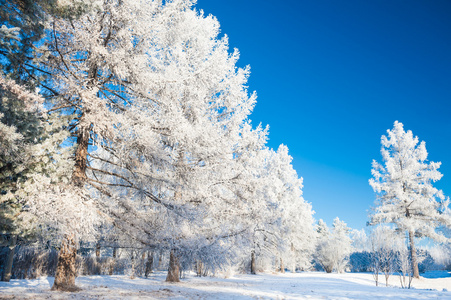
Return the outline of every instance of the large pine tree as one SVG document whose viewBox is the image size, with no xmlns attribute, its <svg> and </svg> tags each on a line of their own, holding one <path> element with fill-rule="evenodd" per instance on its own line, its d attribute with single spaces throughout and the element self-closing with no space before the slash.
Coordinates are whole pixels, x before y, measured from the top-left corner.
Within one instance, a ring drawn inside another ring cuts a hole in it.
<svg viewBox="0 0 451 300">
<path fill-rule="evenodd" d="M 240 237 L 242 242 L 247 243 L 245 232 L 267 232 L 267 236 L 277 233 L 279 241 L 287 231 L 293 240 L 304 231 L 292 228 L 297 224 L 287 219 L 302 217 L 307 229 L 311 224 L 311 208 L 301 197 L 301 183 L 291 166 L 291 160 L 285 147 L 275 154 L 265 148 L 267 131 L 261 128 L 253 129 L 248 117 L 255 104 L 256 95 L 248 93 L 246 84 L 250 68 L 237 68 L 238 51 L 229 52 L 227 36 L 219 37 L 219 22 L 214 18 L 193 9 L 194 0 L 149 1 L 141 0 L 101 1 L 59 1 L 52 6 L 45 0 L 37 2 L 45 37 L 33 58 L 26 66 L 31 75 L 44 78 L 36 81 L 46 99 L 47 116 L 59 116 L 58 121 L 48 122 L 48 127 L 66 121 L 64 128 L 70 135 L 63 148 L 54 142 L 41 145 L 33 151 L 62 154 L 44 162 L 57 171 L 53 175 L 36 174 L 34 184 L 24 185 L 24 190 L 31 195 L 26 203 L 41 225 L 52 228 L 61 244 L 53 290 L 75 290 L 75 258 L 79 239 L 93 233 L 100 212 L 133 243 L 155 250 L 171 252 L 172 273 L 167 280 L 177 280 L 178 264 L 190 262 L 184 258 L 189 256 L 207 267 L 214 267 L 228 260 L 222 254 Z M 308 246 L 290 241 L 290 252 L 308 250 Z M 63 141 L 64 136 L 52 132 L 50 141 Z M 288 213 L 289 209 L 301 209 L 300 213 Z M 7 1 L 12 5 L 23 1 Z"/>
<path fill-rule="evenodd" d="M 234 157 L 234 148 L 242 138 L 241 129 L 255 102 L 255 95 L 249 95 L 245 85 L 250 70 L 235 68 L 238 52 L 229 53 L 227 37 L 218 38 L 219 24 L 215 18 L 191 9 L 195 1 L 183 0 L 167 1 L 113 1 L 101 3 L 93 1 L 91 10 L 87 10 L 71 20 L 53 14 L 46 23 L 48 35 L 44 55 L 48 58 L 38 66 L 50 75 L 46 83 L 46 94 L 51 101 L 51 109 L 73 117 L 68 125 L 75 148 L 73 168 L 69 183 L 63 189 L 66 196 L 61 199 L 61 204 L 70 203 L 81 209 L 92 199 L 93 189 L 102 194 L 94 200 L 107 199 L 111 205 L 99 205 L 103 213 L 112 215 L 116 225 L 148 247 L 159 246 L 180 254 L 187 245 L 218 245 L 215 241 L 226 234 L 209 230 L 205 223 L 212 220 L 214 201 L 220 199 L 211 188 L 221 185 L 228 174 L 223 169 Z M 63 228 L 64 235 L 54 289 L 72 289 L 74 285 L 74 261 L 78 231 L 76 224 L 88 224 L 93 220 L 83 215 L 73 219 L 78 221 Z M 146 209 L 161 211 L 159 221 L 165 228 L 146 228 Z M 196 228 L 198 232 L 186 232 L 187 228 Z"/>
<path fill-rule="evenodd" d="M 415 246 L 415 237 L 428 237 L 443 242 L 446 238 L 436 230 L 440 225 L 451 225 L 449 214 L 444 213 L 448 208 L 449 201 L 445 199 L 442 191 L 434 187 L 433 183 L 441 179 L 442 175 L 438 170 L 441 163 L 427 161 L 428 155 L 424 141 L 419 143 L 418 137 L 414 137 L 411 131 L 404 131 L 403 124 L 396 121 L 392 130 L 387 131 L 388 135 L 381 138 L 383 164 L 373 161 L 372 178 L 369 182 L 377 196 L 376 205 L 370 217 L 370 224 L 378 224 L 383 223 L 392 224 L 401 231 L 406 232 L 409 242 L 411 262 L 414 277 L 419 278 L 418 261 Z"/>
</svg>

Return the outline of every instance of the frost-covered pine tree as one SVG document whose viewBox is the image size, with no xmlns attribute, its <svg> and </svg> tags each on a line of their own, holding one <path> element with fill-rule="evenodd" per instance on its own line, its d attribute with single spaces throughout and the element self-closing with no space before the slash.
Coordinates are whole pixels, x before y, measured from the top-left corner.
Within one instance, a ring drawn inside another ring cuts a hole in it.
<svg viewBox="0 0 451 300">
<path fill-rule="evenodd" d="M 241 227 L 243 234 L 235 240 L 237 249 L 246 266 L 250 265 L 250 273 L 255 274 L 260 269 L 278 268 L 283 271 L 287 263 L 293 270 L 297 264 L 304 266 L 305 261 L 309 260 L 311 246 L 309 242 L 314 234 L 311 206 L 302 199 L 302 181 L 297 175 L 291 164 L 291 158 L 288 154 L 288 148 L 282 144 L 276 152 L 264 146 L 264 140 L 254 144 L 261 146 L 252 151 L 247 146 L 244 152 L 238 155 L 237 168 L 242 169 L 237 174 L 237 179 L 232 190 L 238 197 L 234 200 L 237 208 L 235 214 L 240 217 L 234 223 Z M 304 237 L 304 241 L 298 241 L 300 236 Z"/>
<path fill-rule="evenodd" d="M 235 188 L 242 202 L 242 211 L 244 214 L 239 222 L 245 229 L 241 242 L 238 246 L 244 253 L 244 261 L 248 262 L 250 257 L 250 270 L 251 274 L 256 274 L 258 269 L 262 269 L 263 262 L 274 257 L 280 250 L 279 246 L 281 241 L 279 229 L 281 229 L 281 221 L 279 197 L 279 189 L 281 182 L 273 171 L 273 166 L 277 157 L 276 153 L 271 149 L 264 147 L 256 151 L 245 153 L 240 157 L 240 161 L 246 172 L 241 174 L 241 180 Z"/>
<path fill-rule="evenodd" d="M 44 98 L 34 92 L 38 84 L 42 82 L 42 78 L 34 68 L 32 62 L 39 49 L 32 44 L 42 37 L 43 31 L 39 18 L 41 14 L 36 3 L 19 3 L 15 1 L 7 1 L 3 4 L 0 16 L 0 55 L 2 59 L 0 79 L 0 201 L 1 205 L 0 216 L 0 230 L 10 236 L 11 243 L 3 278 L 8 281 L 14 253 L 14 243 L 19 235 L 20 239 L 25 239 L 31 235 L 41 234 L 46 229 L 46 224 L 42 223 L 38 225 L 31 215 L 30 201 L 41 191 L 48 190 L 50 182 L 55 183 L 51 178 L 58 180 L 55 171 L 56 161 L 67 160 L 64 155 L 65 151 L 58 146 L 68 136 L 62 132 L 63 121 L 53 115 L 47 115 L 42 113 Z"/>
<path fill-rule="evenodd" d="M 311 265 L 311 261 L 312 255 L 315 249 L 316 235 L 315 229 L 313 223 L 314 222 L 311 204 L 306 202 L 302 195 L 303 184 L 292 164 L 292 157 L 289 155 L 287 146 L 281 145 L 275 153 L 270 172 L 275 175 L 272 183 L 277 189 L 276 197 L 278 198 L 281 222 L 279 226 L 280 244 L 280 270 L 283 272 L 285 265 L 294 272 L 297 268 L 302 269 L 308 269 Z"/>
<path fill-rule="evenodd" d="M 31 92 L 25 87 L 0 75 L 0 93 L 2 97 L 0 103 L 0 201 L 2 208 L 0 212 L 1 218 L 1 231 L 24 238 L 31 234 L 46 235 L 56 229 L 54 225 L 55 219 L 48 216 L 58 215 L 62 210 L 52 211 L 56 199 L 61 196 L 58 192 L 50 193 L 67 179 L 66 170 L 72 165 L 69 156 L 69 147 L 60 147 L 68 135 L 63 129 L 64 119 L 58 116 L 42 113 L 42 106 L 44 99 L 40 96 Z M 63 218 L 68 218 L 62 214 Z"/>
<path fill-rule="evenodd" d="M 282 173 L 272 172 L 265 157 L 266 130 L 252 128 L 248 117 L 255 103 L 255 94 L 249 95 L 246 86 L 249 69 L 236 68 L 238 50 L 229 52 L 227 37 L 219 38 L 219 24 L 216 19 L 192 8 L 195 2 L 188 0 L 154 1 L 123 0 L 119 1 L 60 1 L 55 11 L 78 11 L 77 15 L 67 19 L 64 13 L 47 13 L 44 19 L 46 38 L 35 66 L 48 76 L 41 86 L 51 115 L 59 115 L 71 137 L 65 144 L 73 144 L 70 158 L 47 161 L 47 165 L 58 170 L 60 175 L 48 178 L 51 188 L 44 190 L 32 185 L 28 190 L 37 192 L 27 203 L 38 220 L 54 229 L 61 244 L 54 289 L 73 289 L 75 282 L 75 255 L 79 237 L 92 235 L 99 213 L 134 244 L 171 254 L 169 281 L 178 279 L 177 270 L 180 264 L 188 264 L 196 260 L 214 268 L 228 260 L 231 242 L 251 243 L 244 233 L 268 231 L 268 236 L 277 231 L 282 219 L 279 203 L 289 185 L 293 185 L 293 194 L 285 198 L 300 197 L 300 182 L 297 178 L 286 182 Z M 299 198 L 297 203 L 305 209 L 307 224 L 311 218 L 310 207 Z M 48 143 L 42 150 L 59 149 L 56 143 Z M 36 182 L 42 182 L 46 177 L 40 176 Z"/>
<path fill-rule="evenodd" d="M 332 231 L 329 229 L 324 221 L 320 219 L 317 226 L 318 240 L 315 256 L 316 261 L 322 266 L 327 273 L 334 271 L 342 273 L 347 265 L 349 256 L 352 252 L 352 241 L 349 235 L 350 233 L 350 229 L 344 221 L 341 221 L 338 217 L 334 219 Z"/>
<path fill-rule="evenodd" d="M 235 67 L 239 51 L 229 53 L 227 37 L 218 38 L 219 24 L 215 18 L 191 9 L 195 1 L 175 0 L 171 1 L 130 1 L 92 2 L 92 9 L 69 21 L 56 16 L 48 21 L 47 61 L 41 66 L 51 74 L 49 95 L 53 104 L 52 110 L 74 116 L 68 127 L 74 137 L 75 151 L 75 163 L 69 185 L 76 192 L 73 196 L 86 201 L 93 195 L 103 213 L 114 219 L 114 224 L 122 229 L 124 233 L 148 247 L 158 247 L 174 253 L 171 257 L 183 264 L 181 256 L 188 255 L 203 259 L 215 257 L 212 250 L 221 248 L 223 238 L 237 234 L 237 230 L 229 220 L 233 219 L 237 197 L 233 192 L 237 175 L 244 170 L 236 167 L 237 153 L 251 142 L 244 137 L 258 135 L 259 130 L 248 130 L 248 117 L 255 102 L 255 94 L 249 95 L 245 85 L 250 70 Z M 90 151 L 90 144 L 96 145 L 96 151 Z M 56 289 L 60 280 L 55 280 Z M 74 280 L 67 281 L 71 286 Z"/>
<path fill-rule="evenodd" d="M 451 226 L 451 221 L 448 214 L 443 212 L 448 211 L 449 200 L 445 200 L 442 191 L 434 187 L 432 183 L 441 179 L 442 175 L 438 170 L 441 162 L 427 162 L 427 153 L 424 141 L 419 143 L 418 137 L 414 137 L 411 131 L 404 131 L 403 124 L 396 121 L 392 130 L 387 130 L 388 136 L 383 135 L 381 139 L 382 146 L 381 151 L 383 164 L 373 161 L 372 178 L 368 181 L 377 195 L 376 205 L 370 216 L 370 224 L 379 224 L 383 223 L 395 225 L 398 230 L 406 232 L 409 244 L 412 269 L 415 277 L 419 277 L 418 263 L 415 245 L 415 238 L 428 237 L 438 241 L 445 241 L 445 236 L 436 230 L 439 225 Z"/>
<path fill-rule="evenodd" d="M 315 257 L 315 261 L 328 273 L 332 273 L 334 266 L 334 262 L 331 256 L 330 252 L 332 247 L 331 242 L 330 230 L 326 223 L 321 219 L 319 219 L 316 227 L 317 235 L 317 239 Z"/>
<path fill-rule="evenodd" d="M 351 230 L 344 221 L 338 219 L 338 217 L 334 219 L 333 224 L 332 235 L 335 240 L 334 246 L 335 244 L 336 254 L 337 259 L 336 266 L 337 272 L 344 272 L 346 266 L 349 260 L 349 256 L 352 252 L 353 248 L 352 247 L 352 241 L 350 236 Z"/>
<path fill-rule="evenodd" d="M 91 227 L 89 222 L 85 222 L 96 210 L 89 206 L 90 201 L 81 203 L 74 198 L 67 186 L 71 176 L 70 172 L 74 166 L 71 158 L 72 148 L 61 144 L 69 138 L 67 130 L 70 112 L 60 115 L 51 107 L 50 111 L 46 110 L 50 103 L 43 107 L 44 97 L 33 92 L 38 85 L 44 93 L 49 90 L 51 96 L 64 97 L 62 93 L 49 84 L 53 74 L 41 63 L 48 62 L 47 49 L 41 39 L 47 34 L 45 27 L 51 14 L 68 17 L 74 10 L 61 6 L 59 2 L 41 0 L 43 1 L 3 1 L 0 16 L 2 27 L 0 34 L 2 38 L 1 46 L 2 66 L 5 76 L 1 81 L 3 100 L 7 100 L 9 106 L 14 102 L 17 108 L 4 113 L 3 121 L 7 124 L 12 120 L 20 120 L 14 126 L 23 137 L 19 157 L 10 164 L 14 169 L 9 179 L 15 185 L 1 192 L 4 201 L 20 203 L 17 207 L 26 206 L 26 213 L 20 211 L 21 229 L 25 223 L 33 230 L 39 230 L 41 234 L 52 234 L 46 238 L 54 239 L 58 237 L 55 233 L 74 231 L 86 226 Z M 75 267 L 66 270 L 65 274 L 74 274 Z M 63 251 L 68 248 L 65 243 L 60 249 Z M 75 255 L 71 255 L 73 266 L 75 262 Z M 32 127 L 33 122 L 38 125 Z"/>
</svg>

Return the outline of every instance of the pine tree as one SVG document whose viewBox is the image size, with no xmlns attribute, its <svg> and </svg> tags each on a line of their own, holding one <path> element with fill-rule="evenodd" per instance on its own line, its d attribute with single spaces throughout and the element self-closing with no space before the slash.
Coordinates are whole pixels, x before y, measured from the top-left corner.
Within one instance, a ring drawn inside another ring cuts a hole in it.
<svg viewBox="0 0 451 300">
<path fill-rule="evenodd" d="M 219 38 L 219 24 L 216 19 L 192 8 L 195 2 L 190 0 L 155 1 L 123 0 L 119 1 L 58 1 L 53 8 L 43 5 L 49 1 L 38 1 L 45 36 L 42 47 L 28 67 L 44 78 L 36 81 L 46 99 L 47 116 L 55 118 L 46 124 L 48 135 L 46 142 L 31 150 L 52 157 L 23 187 L 31 215 L 55 232 L 54 239 L 61 242 L 54 290 L 75 290 L 75 257 L 79 240 L 93 236 L 100 214 L 131 244 L 169 253 L 173 267 L 170 279 L 175 279 L 180 265 L 201 261 L 203 266 L 212 269 L 226 263 L 235 253 L 226 250 L 233 244 L 252 244 L 252 234 L 269 250 L 275 252 L 277 241 L 283 241 L 283 234 L 289 232 L 295 252 L 310 248 L 295 242 L 297 234 L 309 232 L 294 229 L 295 222 L 291 218 L 302 217 L 307 225 L 311 221 L 311 208 L 301 197 L 302 184 L 291 166 L 291 159 L 283 146 L 277 155 L 265 147 L 268 131 L 259 127 L 253 130 L 249 117 L 256 100 L 255 93 L 249 95 L 246 86 L 250 68 L 237 68 L 238 51 L 229 52 L 227 36 Z M 292 215 L 288 211 L 295 207 L 303 211 Z M 50 177 L 47 168 L 54 172 Z"/>
<path fill-rule="evenodd" d="M 338 217 L 334 219 L 332 231 L 329 229 L 324 221 L 320 219 L 318 222 L 317 229 L 318 237 L 317 250 L 315 256 L 316 261 L 324 268 L 327 273 L 331 273 L 334 269 L 337 272 L 343 272 L 348 261 L 349 256 L 352 251 L 352 241 L 349 235 L 350 233 L 350 229 L 344 221 L 341 221 Z"/>
<path fill-rule="evenodd" d="M 48 85 L 51 74 L 41 64 L 47 60 L 46 47 L 41 43 L 37 44 L 45 35 L 45 24 L 50 15 L 68 19 L 75 14 L 74 8 L 85 7 L 77 2 L 70 7 L 60 6 L 53 0 L 31 1 L 1 1 L 2 9 L 0 13 L 1 31 L 0 54 L 2 58 L 1 96 L 2 100 L 0 107 L 2 114 L 2 122 L 13 131 L 17 131 L 21 138 L 17 138 L 19 150 L 15 152 L 19 154 L 12 161 L 10 155 L 2 157 L 2 204 L 8 207 L 1 212 L 16 216 L 9 223 L 17 227 L 19 214 L 21 221 L 20 231 L 24 231 L 24 224 L 33 230 L 40 229 L 49 229 L 47 233 L 69 226 L 68 222 L 81 225 L 86 222 L 77 222 L 77 217 L 68 213 L 68 208 L 76 204 L 63 201 L 71 192 L 61 188 L 68 179 L 67 170 L 74 168 L 70 156 L 70 147 L 61 145 L 67 138 L 67 113 L 61 116 L 56 112 L 45 112 L 42 105 L 45 99 L 32 92 L 39 86 L 57 97 L 61 95 Z M 24 203 L 27 208 L 27 214 L 20 210 Z M 83 215 L 85 211 L 76 211 Z"/>
<path fill-rule="evenodd" d="M 247 118 L 255 102 L 255 94 L 249 95 L 245 85 L 250 70 L 235 68 L 238 52 L 229 53 L 227 37 L 219 38 L 219 23 L 211 16 L 206 17 L 192 8 L 194 2 L 186 0 L 169 1 L 115 1 L 100 3 L 93 1 L 94 9 L 86 11 L 72 20 L 52 15 L 47 24 L 49 35 L 45 54 L 48 59 L 39 66 L 51 75 L 47 82 L 47 95 L 53 105 L 50 111 L 58 111 L 74 117 L 68 125 L 76 147 L 74 156 L 75 164 L 68 187 L 77 203 L 87 203 L 94 193 L 103 213 L 113 216 L 115 226 L 121 226 L 124 232 L 149 247 L 161 247 L 174 253 L 173 257 L 189 253 L 204 257 L 207 249 L 220 249 L 220 238 L 231 233 L 220 233 L 223 227 L 213 226 L 216 219 L 219 186 L 225 187 L 224 179 L 237 175 L 227 163 L 232 162 Z M 55 289 L 73 286 L 75 280 L 60 279 L 58 268 Z M 78 232 L 67 233 L 65 244 L 75 245 L 73 236 Z M 148 229 L 146 218 L 150 218 L 158 230 Z M 75 247 L 61 247 L 76 252 Z M 91 151 L 90 144 L 97 148 L 95 152 Z M 67 255 L 70 262 L 73 255 Z"/>
<path fill-rule="evenodd" d="M 31 91 L 34 87 L 36 82 L 33 78 L 34 71 L 25 68 L 33 51 L 31 42 L 39 37 L 39 28 L 32 29 L 29 25 L 25 30 L 18 27 L 8 27 L 14 24 L 29 24 L 25 21 L 19 22 L 10 10 L 11 6 L 7 3 L 0 14 L 0 22 L 3 23 L 0 29 L 0 56 L 2 56 L 2 68 L 0 72 L 0 230 L 1 234 L 6 234 L 11 242 L 6 264 L 1 280 L 9 281 L 11 273 L 12 264 L 17 239 L 29 239 L 34 231 L 30 225 L 22 221 L 24 214 L 23 206 L 24 196 L 23 184 L 31 178 L 42 163 L 38 160 L 41 155 L 33 155 L 31 150 L 37 144 L 41 143 L 45 139 L 42 120 L 37 113 L 39 105 L 43 103 L 43 99 Z"/>
<path fill-rule="evenodd" d="M 317 233 L 317 239 L 316 248 L 315 259 L 327 273 L 332 273 L 334 265 L 334 261 L 331 254 L 330 254 L 333 246 L 330 241 L 331 240 L 331 236 L 330 230 L 326 223 L 321 219 L 317 223 L 316 229 Z"/>
<path fill-rule="evenodd" d="M 392 130 L 387 131 L 388 135 L 381 137 L 383 165 L 373 160 L 373 167 L 372 171 L 373 177 L 369 182 L 377 196 L 376 205 L 370 217 L 370 224 L 394 224 L 399 231 L 403 231 L 407 233 L 410 251 L 410 257 L 414 277 L 419 278 L 418 264 L 415 243 L 415 237 L 428 237 L 440 241 L 445 241 L 445 237 L 435 229 L 441 225 L 451 226 L 451 221 L 448 214 L 444 213 L 448 208 L 449 201 L 444 198 L 443 192 L 432 185 L 443 176 L 438 170 L 441 162 L 428 162 L 425 142 L 419 143 L 418 137 L 414 137 L 410 130 L 405 132 L 402 123 L 396 121 Z"/>
<path fill-rule="evenodd" d="M 280 145 L 276 153 L 276 160 L 271 171 L 279 180 L 278 200 L 280 204 L 279 208 L 281 216 L 280 241 L 284 248 L 281 252 L 281 260 L 294 271 L 298 268 L 302 270 L 308 269 L 311 265 L 312 255 L 315 249 L 316 235 L 314 224 L 313 213 L 311 204 L 305 201 L 302 195 L 303 184 L 292 164 L 292 158 L 288 153 L 288 147 L 284 145 Z M 277 180 L 273 180 L 273 184 L 277 184 Z"/>
<path fill-rule="evenodd" d="M 347 264 L 349 260 L 349 256 L 352 252 L 352 241 L 350 235 L 351 230 L 344 221 L 340 220 L 338 217 L 334 219 L 333 224 L 332 237 L 333 235 L 333 246 L 335 250 L 335 255 L 336 259 L 335 266 L 337 272 L 344 272 Z"/>
</svg>

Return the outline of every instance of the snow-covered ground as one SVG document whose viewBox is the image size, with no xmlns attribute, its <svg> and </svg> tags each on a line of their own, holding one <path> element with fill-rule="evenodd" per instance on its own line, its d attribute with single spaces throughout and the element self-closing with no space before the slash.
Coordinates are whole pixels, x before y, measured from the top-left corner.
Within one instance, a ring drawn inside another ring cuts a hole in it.
<svg viewBox="0 0 451 300">
<path fill-rule="evenodd" d="M 157 272 L 147 279 L 141 278 L 131 279 L 126 276 L 84 276 L 77 278 L 76 284 L 84 290 L 75 293 L 50 292 L 50 288 L 53 283 L 53 277 L 42 278 L 37 280 L 12 280 L 8 283 L 0 282 L 0 299 L 341 299 L 451 299 L 451 277 L 446 273 L 436 273 L 426 274 L 428 278 L 423 277 L 418 280 L 413 280 L 413 289 L 401 289 L 398 276 L 390 276 L 390 287 L 385 287 L 385 280 L 380 286 L 376 288 L 372 275 L 363 273 L 330 274 L 315 272 L 277 274 L 237 275 L 226 279 L 209 277 L 199 278 L 190 275 L 180 283 L 172 284 L 164 282 L 165 273 Z"/>
</svg>

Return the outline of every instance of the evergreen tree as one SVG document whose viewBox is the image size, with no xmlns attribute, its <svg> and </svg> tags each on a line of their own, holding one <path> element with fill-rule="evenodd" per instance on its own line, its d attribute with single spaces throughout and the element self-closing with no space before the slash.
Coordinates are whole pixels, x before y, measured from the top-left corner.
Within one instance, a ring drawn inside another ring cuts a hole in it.
<svg viewBox="0 0 451 300">
<path fill-rule="evenodd" d="M 0 80 L 0 107 L 2 131 L 8 130 L 10 137 L 2 140 L 2 149 L 0 166 L 2 215 L 3 230 L 24 236 L 26 232 L 47 229 L 47 233 L 59 228 L 49 217 L 61 214 L 67 220 L 69 216 L 58 207 L 56 215 L 54 209 L 62 192 L 57 186 L 67 180 L 67 168 L 71 169 L 70 147 L 62 147 L 62 143 L 68 138 L 64 129 L 67 124 L 67 116 L 61 116 L 56 113 L 46 113 L 43 105 L 46 100 L 34 92 L 38 86 L 55 94 L 55 90 L 45 83 L 50 74 L 39 65 L 48 58 L 44 56 L 45 47 L 41 41 L 45 34 L 45 23 L 48 13 L 68 17 L 73 12 L 59 6 L 51 0 L 41 1 L 1 1 L 2 7 L 0 14 L 1 31 L 0 54 L 2 58 L 2 73 Z M 25 212 L 22 207 L 28 208 Z"/>
<path fill-rule="evenodd" d="M 33 70 L 25 69 L 27 64 L 31 59 L 33 52 L 32 42 L 37 40 L 39 33 L 39 28 L 34 28 L 26 21 L 22 19 L 28 17 L 24 14 L 20 16 L 21 10 L 14 10 L 14 3 L 2 3 L 2 10 L 0 14 L 0 55 L 2 59 L 2 68 L 0 72 L 0 233 L 6 235 L 10 241 L 8 256 L 2 277 L 3 281 L 9 281 L 11 274 L 12 263 L 18 238 L 22 239 L 29 238 L 33 231 L 28 223 L 22 221 L 24 213 L 23 208 L 24 198 L 22 185 L 28 180 L 42 162 L 35 160 L 39 155 L 32 156 L 31 150 L 33 146 L 40 143 L 44 138 L 43 134 L 42 121 L 36 112 L 43 99 L 29 90 L 34 90 Z M 26 29 L 10 26 L 19 24 Z"/>
<path fill-rule="evenodd" d="M 329 229 L 323 220 L 319 220 L 317 225 L 318 241 L 315 256 L 316 261 L 322 266 L 327 273 L 331 273 L 334 269 L 337 272 L 343 272 L 348 262 L 349 255 L 352 253 L 352 241 L 349 235 L 350 231 L 345 222 L 340 220 L 338 217 L 334 219 L 332 231 Z"/>
<path fill-rule="evenodd" d="M 52 230 L 54 240 L 60 242 L 58 263 L 53 290 L 75 290 L 75 257 L 79 241 L 94 236 L 100 215 L 125 236 L 123 240 L 150 249 L 170 253 L 169 281 L 177 280 L 180 265 L 198 262 L 210 269 L 226 264 L 238 251 L 226 251 L 234 245 L 260 245 L 271 253 L 284 247 L 297 254 L 288 256 L 294 261 L 311 246 L 296 242 L 299 235 L 311 236 L 311 207 L 302 198 L 302 184 L 292 168 L 287 148 L 281 147 L 277 153 L 266 148 L 267 130 L 260 127 L 253 129 L 249 117 L 256 100 L 255 93 L 249 95 L 246 84 L 250 68 L 237 68 L 238 51 L 229 52 L 227 36 L 219 38 L 219 24 L 216 19 L 193 9 L 194 0 L 155 1 L 122 0 L 118 1 L 67 1 L 27 3 L 39 11 L 45 37 L 31 60 L 25 65 L 32 80 L 31 91 L 37 85 L 45 99 L 45 111 L 38 115 L 45 138 L 38 138 L 39 146 L 29 148 L 42 162 L 20 187 L 28 209 L 27 219 L 36 218 L 36 223 Z M 3 32 L 14 38 L 15 29 L 7 27 Z M 284 245 L 284 234 L 290 234 L 289 248 Z M 298 229 L 292 218 L 302 218 L 302 225 Z M 8 1 L 12 5 L 21 5 L 22 1 Z"/>
<path fill-rule="evenodd" d="M 46 61 L 40 64 L 40 68 L 51 74 L 45 84 L 51 88 L 46 93 L 52 104 L 50 111 L 58 111 L 73 117 L 68 126 L 75 146 L 74 165 L 66 190 L 67 198 L 62 199 L 81 209 L 92 199 L 99 204 L 102 213 L 113 217 L 116 226 L 122 226 L 124 232 L 150 247 L 160 247 L 173 252 L 175 258 L 183 253 L 206 253 L 204 245 L 211 249 L 220 245 L 219 238 L 230 234 L 220 234 L 223 227 L 213 226 L 219 200 L 217 193 L 228 175 L 237 176 L 224 171 L 233 167 L 226 164 L 232 161 L 247 118 L 255 102 L 255 94 L 249 95 L 245 86 L 250 69 L 235 68 L 238 52 L 229 53 L 227 37 L 219 39 L 219 23 L 212 17 L 192 9 L 193 1 L 176 0 L 172 1 L 130 1 L 92 2 L 92 8 L 72 20 L 55 15 L 50 16 L 46 24 L 49 35 L 46 41 Z M 74 275 L 64 277 L 59 274 L 72 274 L 73 266 L 79 230 L 66 231 L 73 226 L 66 226 L 60 257 L 67 257 L 65 265 L 58 269 L 54 289 L 63 289 L 74 286 Z M 154 218 L 152 211 L 160 211 L 156 224 L 164 224 L 164 229 L 150 230 L 145 226 L 147 217 Z M 86 215 L 81 224 L 92 224 L 93 219 Z M 98 148 L 95 153 L 91 151 L 91 144 Z"/>
<path fill-rule="evenodd" d="M 373 160 L 373 167 L 372 171 L 373 177 L 369 182 L 377 196 L 376 204 L 370 217 L 370 225 L 383 223 L 395 225 L 398 230 L 406 232 L 408 237 L 411 263 L 414 277 L 419 278 L 418 262 L 415 245 L 415 238 L 428 237 L 440 241 L 446 240 L 443 234 L 436 230 L 441 225 L 451 226 L 451 220 L 446 212 L 448 210 L 449 200 L 445 200 L 443 193 L 432 185 L 443 176 L 438 170 L 441 162 L 428 162 L 425 142 L 419 143 L 418 137 L 414 137 L 410 130 L 405 132 L 402 123 L 396 121 L 392 130 L 387 131 L 388 135 L 381 137 L 383 165 Z"/>
</svg>

